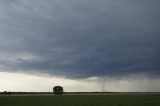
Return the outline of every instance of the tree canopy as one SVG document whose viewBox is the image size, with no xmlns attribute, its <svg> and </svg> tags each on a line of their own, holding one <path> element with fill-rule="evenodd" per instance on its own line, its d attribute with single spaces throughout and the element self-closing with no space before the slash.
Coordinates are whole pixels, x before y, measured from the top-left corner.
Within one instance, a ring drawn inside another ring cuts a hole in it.
<svg viewBox="0 0 160 106">
<path fill-rule="evenodd" d="M 53 90 L 54 94 L 58 94 L 62 95 L 63 93 L 63 87 L 59 86 L 55 86 L 54 88 L 53 86 Z"/>
</svg>

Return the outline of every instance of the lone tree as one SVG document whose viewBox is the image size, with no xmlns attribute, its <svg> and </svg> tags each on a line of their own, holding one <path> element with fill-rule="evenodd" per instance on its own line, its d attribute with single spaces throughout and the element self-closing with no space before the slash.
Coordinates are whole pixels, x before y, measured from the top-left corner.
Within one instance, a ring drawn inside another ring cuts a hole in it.
<svg viewBox="0 0 160 106">
<path fill-rule="evenodd" d="M 55 86 L 54 88 L 53 86 L 53 91 L 55 95 L 62 95 L 63 93 L 63 87 L 59 86 Z"/>
</svg>

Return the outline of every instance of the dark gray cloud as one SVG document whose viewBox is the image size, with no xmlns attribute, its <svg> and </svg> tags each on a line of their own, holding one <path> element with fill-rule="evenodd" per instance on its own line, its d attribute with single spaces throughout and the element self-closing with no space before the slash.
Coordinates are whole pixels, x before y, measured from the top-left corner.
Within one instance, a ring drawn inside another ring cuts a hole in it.
<svg viewBox="0 0 160 106">
<path fill-rule="evenodd" d="M 159 70 L 160 72 L 160 49 L 159 47 L 160 33 L 159 29 L 160 25 L 160 11 L 159 7 L 160 1 L 154 0 L 142 0 L 138 1 L 132 0 L 80 0 L 34 0 L 30 1 L 26 0 L 1 0 L 0 3 L 0 71 L 20 71 L 30 72 L 32 71 L 43 72 L 55 75 L 64 75 L 68 77 L 86 77 L 93 76 L 118 75 L 132 73 L 147 73 L 160 75 Z"/>
</svg>

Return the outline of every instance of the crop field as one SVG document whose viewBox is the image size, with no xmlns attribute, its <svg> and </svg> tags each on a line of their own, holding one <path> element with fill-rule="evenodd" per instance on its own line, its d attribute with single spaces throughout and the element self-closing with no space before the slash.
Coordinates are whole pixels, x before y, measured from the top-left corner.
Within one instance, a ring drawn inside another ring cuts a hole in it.
<svg viewBox="0 0 160 106">
<path fill-rule="evenodd" d="M 22 95 L 0 96 L 0 106 L 160 106 L 160 94 L 122 94 L 118 95 L 64 95 L 60 96 L 44 95 L 39 96 L 31 95 L 26 96 Z"/>
</svg>

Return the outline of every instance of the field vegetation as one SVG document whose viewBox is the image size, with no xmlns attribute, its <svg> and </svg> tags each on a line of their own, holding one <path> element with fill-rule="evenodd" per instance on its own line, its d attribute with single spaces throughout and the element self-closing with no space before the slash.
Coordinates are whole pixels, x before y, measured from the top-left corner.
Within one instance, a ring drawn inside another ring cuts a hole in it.
<svg viewBox="0 0 160 106">
<path fill-rule="evenodd" d="M 29 96 L 23 95 L 16 95 L 0 96 L 0 106 L 160 106 L 160 94 L 118 94 L 119 95 L 115 94 L 111 95 L 55 95 L 57 96 L 51 95 L 35 95 L 27 95 Z"/>
</svg>

